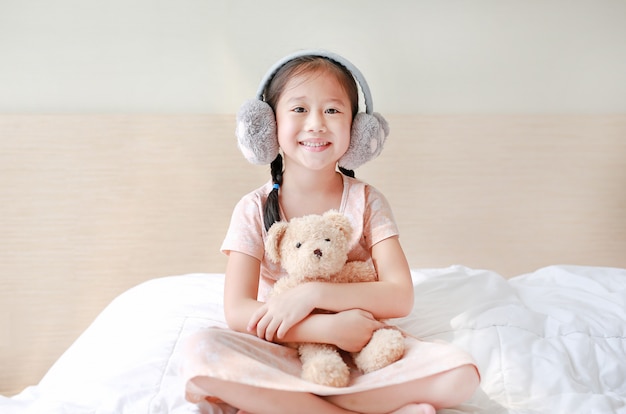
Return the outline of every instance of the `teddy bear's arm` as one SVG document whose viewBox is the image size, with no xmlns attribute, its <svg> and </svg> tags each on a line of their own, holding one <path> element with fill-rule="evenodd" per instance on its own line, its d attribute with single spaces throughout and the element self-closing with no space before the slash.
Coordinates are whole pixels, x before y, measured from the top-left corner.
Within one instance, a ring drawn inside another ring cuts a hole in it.
<svg viewBox="0 0 626 414">
<path fill-rule="evenodd" d="M 366 262 L 362 261 L 352 261 L 345 264 L 340 273 L 331 278 L 332 282 L 342 283 L 365 282 L 377 281 L 377 275 L 374 268 Z"/>
</svg>

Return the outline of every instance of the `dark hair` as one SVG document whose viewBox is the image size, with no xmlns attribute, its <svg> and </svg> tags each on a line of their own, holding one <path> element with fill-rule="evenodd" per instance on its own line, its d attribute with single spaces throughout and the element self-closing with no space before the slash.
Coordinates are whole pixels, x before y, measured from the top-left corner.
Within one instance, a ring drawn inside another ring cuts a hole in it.
<svg viewBox="0 0 626 414">
<path fill-rule="evenodd" d="M 319 56 L 302 56 L 289 61 L 276 72 L 264 92 L 264 99 L 275 112 L 277 103 L 286 85 L 291 78 L 298 75 L 323 71 L 327 71 L 335 75 L 350 99 L 353 119 L 357 114 L 359 105 L 358 86 L 351 72 L 342 65 L 328 58 Z M 280 221 L 279 190 L 275 185 L 268 196 L 263 208 L 265 229 L 268 230 L 276 221 Z M 270 164 L 272 183 L 281 187 L 283 175 L 283 160 L 280 154 Z M 339 167 L 340 171 L 346 176 L 354 177 L 354 171 Z"/>
</svg>

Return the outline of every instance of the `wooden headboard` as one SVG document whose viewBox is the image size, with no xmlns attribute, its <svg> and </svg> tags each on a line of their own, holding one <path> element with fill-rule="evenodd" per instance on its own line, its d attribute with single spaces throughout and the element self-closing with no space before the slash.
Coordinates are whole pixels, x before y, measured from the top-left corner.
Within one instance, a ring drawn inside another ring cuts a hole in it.
<svg viewBox="0 0 626 414">
<path fill-rule="evenodd" d="M 149 278 L 193 272 L 223 272 L 225 260 L 218 250 L 228 224 L 233 205 L 244 194 L 269 179 L 268 167 L 248 165 L 235 147 L 233 115 L 0 115 L 0 315 L 0 395 L 10 395 L 37 381 L 115 295 Z M 388 196 L 400 225 L 402 242 L 412 267 L 442 267 L 455 264 L 494 270 L 508 277 L 552 264 L 572 264 L 626 267 L 626 115 L 504 115 L 446 116 L 388 115 L 392 131 L 382 156 L 357 171 L 357 176 L 375 185 Z"/>
</svg>

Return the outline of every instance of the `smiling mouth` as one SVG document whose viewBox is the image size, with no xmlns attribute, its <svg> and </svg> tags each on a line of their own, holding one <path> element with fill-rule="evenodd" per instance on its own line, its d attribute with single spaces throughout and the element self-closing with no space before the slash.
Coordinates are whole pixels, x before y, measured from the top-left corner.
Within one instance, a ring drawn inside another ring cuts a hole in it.
<svg viewBox="0 0 626 414">
<path fill-rule="evenodd" d="M 302 145 L 306 147 L 311 147 L 313 148 L 326 146 L 330 143 L 326 142 L 301 142 L 300 145 Z"/>
</svg>

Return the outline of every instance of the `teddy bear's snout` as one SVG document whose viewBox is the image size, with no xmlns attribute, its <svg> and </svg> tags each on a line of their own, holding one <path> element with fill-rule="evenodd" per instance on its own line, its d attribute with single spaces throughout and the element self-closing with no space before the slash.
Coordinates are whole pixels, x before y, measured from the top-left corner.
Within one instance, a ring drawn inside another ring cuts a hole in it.
<svg viewBox="0 0 626 414">
<path fill-rule="evenodd" d="M 322 253 L 321 249 L 318 248 L 313 251 L 315 252 L 313 252 L 316 257 L 321 258 L 323 255 L 323 251 Z"/>
</svg>

